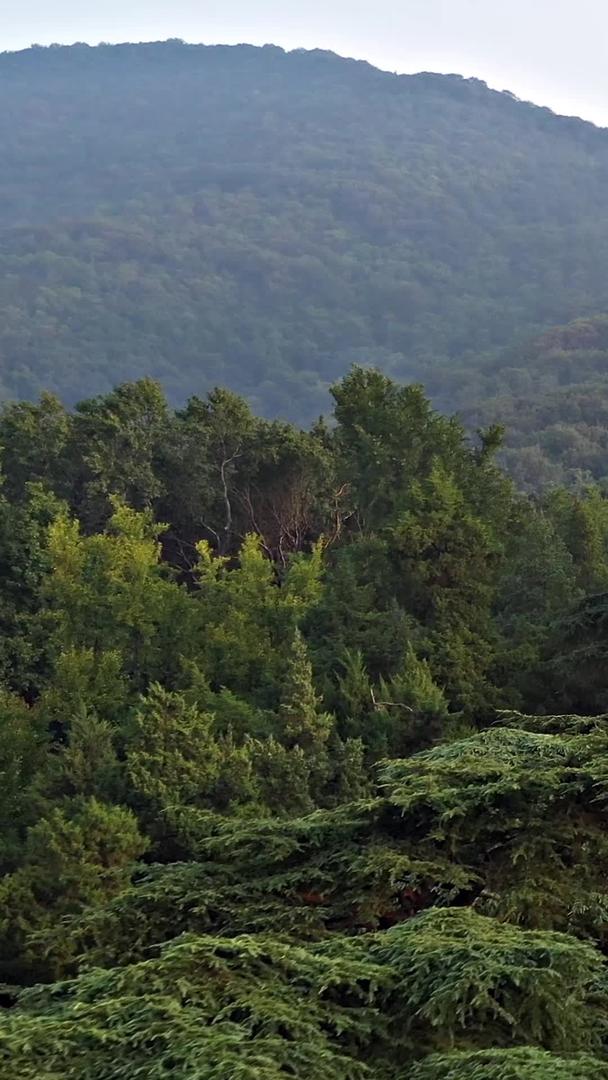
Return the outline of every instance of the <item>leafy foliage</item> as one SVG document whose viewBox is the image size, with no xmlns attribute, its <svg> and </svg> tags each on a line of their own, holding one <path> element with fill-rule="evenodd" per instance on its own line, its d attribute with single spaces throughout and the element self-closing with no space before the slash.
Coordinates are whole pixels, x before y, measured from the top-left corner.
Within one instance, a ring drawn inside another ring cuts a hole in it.
<svg viewBox="0 0 608 1080">
<path fill-rule="evenodd" d="M 236 395 L 220 390 L 173 413 L 154 383 L 128 384 L 69 413 L 53 400 L 7 406 L 0 418 L 7 481 L 0 495 L 0 1061 L 7 1080 L 117 1080 L 141 1076 L 250 1080 L 316 1076 L 332 1080 L 537 1079 L 605 1074 L 608 1053 L 606 968 L 608 736 L 604 609 L 608 579 L 608 517 L 602 490 L 556 491 L 537 501 L 518 494 L 494 462 L 501 434 L 490 428 L 471 442 L 460 423 L 435 414 L 420 388 L 398 386 L 379 372 L 356 368 L 334 388 L 336 423 L 306 431 L 258 419 Z"/>
</svg>

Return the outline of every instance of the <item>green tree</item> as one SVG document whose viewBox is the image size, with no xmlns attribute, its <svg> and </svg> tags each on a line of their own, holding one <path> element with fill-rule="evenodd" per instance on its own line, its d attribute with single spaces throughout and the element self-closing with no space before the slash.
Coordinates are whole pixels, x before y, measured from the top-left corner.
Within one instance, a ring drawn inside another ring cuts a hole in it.
<svg viewBox="0 0 608 1080">
<path fill-rule="evenodd" d="M 34 483 L 40 484 L 62 498 L 69 498 L 77 481 L 71 473 L 68 449 L 72 431 L 72 418 L 61 401 L 53 394 L 43 392 L 38 403 L 24 402 L 6 404 L 0 416 L 0 440 L 4 495 L 12 502 L 26 502 L 28 486 Z"/>
<path fill-rule="evenodd" d="M 584 498 L 560 490 L 547 498 L 547 510 L 571 556 L 575 567 L 577 586 L 586 593 L 597 593 L 608 589 L 608 501 L 597 488 L 589 488 Z"/>
<path fill-rule="evenodd" d="M 0 493 L 0 679 L 10 688 L 32 700 L 44 686 L 52 668 L 56 650 L 55 645 L 56 617 L 45 602 L 45 586 L 51 563 L 48 547 L 48 529 L 61 515 L 61 504 L 38 485 L 29 486 L 23 503 L 12 504 Z"/>
<path fill-rule="evenodd" d="M 147 845 L 138 830 L 135 818 L 128 810 L 100 802 L 93 797 L 75 799 L 63 807 L 55 806 L 28 831 L 23 865 L 0 881 L 0 934 L 3 944 L 3 957 L 0 970 L 13 981 L 46 980 L 59 977 L 74 963 L 69 941 L 60 926 L 61 918 L 76 914 L 87 906 L 98 905 L 120 891 L 128 882 L 134 863 L 145 851 Z"/>
<path fill-rule="evenodd" d="M 215 735 L 214 718 L 186 702 L 183 696 L 165 691 L 158 685 L 153 684 L 134 716 L 126 745 L 128 779 L 134 803 L 150 834 L 160 842 L 173 834 L 186 835 L 204 819 L 204 812 L 235 813 L 242 807 L 256 802 L 258 795 L 251 757 L 246 746 L 237 746 L 230 734 Z M 193 817 L 193 826 L 188 825 L 188 814 Z"/>
<path fill-rule="evenodd" d="M 257 527 L 250 522 L 243 528 L 242 481 L 240 477 L 251 469 L 252 448 L 259 424 L 245 400 L 226 390 L 216 389 L 210 392 L 206 400 L 195 397 L 190 399 L 185 410 L 178 413 L 163 457 L 162 468 L 167 494 L 161 503 L 162 511 L 175 526 L 176 540 L 179 553 L 188 566 L 193 562 L 193 546 L 201 536 L 209 541 L 220 556 L 234 549 L 235 542 Z"/>
<path fill-rule="evenodd" d="M 321 710 L 321 699 L 314 689 L 312 666 L 309 659 L 306 645 L 300 629 L 296 627 L 287 665 L 280 706 L 281 734 L 287 745 L 299 745 L 306 752 L 312 756 L 324 751 L 333 727 L 333 718 Z"/>
<path fill-rule="evenodd" d="M 33 824 L 40 809 L 49 742 L 48 733 L 38 711 L 28 706 L 17 696 L 4 691 L 0 695 L 0 873 L 11 869 L 20 861 L 25 832 L 28 826 Z"/>
<path fill-rule="evenodd" d="M 204 627 L 204 639 L 201 643 L 202 668 L 213 686 L 226 688 L 260 705 L 271 707 L 277 703 L 285 671 L 284 642 L 292 639 L 296 629 L 318 602 L 322 592 L 322 550 L 319 544 L 310 555 L 300 554 L 293 557 L 280 581 L 271 561 L 265 556 L 259 537 L 249 535 L 242 544 L 237 568 L 229 569 L 225 558 L 214 556 L 209 545 L 203 541 L 198 547 L 200 558 L 197 574 L 199 583 L 198 602 L 200 625 Z"/>
<path fill-rule="evenodd" d="M 443 691 L 433 678 L 428 661 L 417 657 L 412 644 L 408 643 L 402 667 L 389 681 L 381 679 L 377 698 L 374 694 L 375 706 L 388 714 L 387 721 L 391 731 L 392 751 L 404 754 L 412 753 L 439 738 L 445 731 L 448 714 L 448 702 Z"/>
<path fill-rule="evenodd" d="M 98 664 L 113 664 L 103 654 L 118 652 L 122 658 L 124 672 L 136 688 L 144 688 L 150 679 L 163 675 L 165 679 L 177 676 L 181 651 L 188 636 L 188 600 L 184 591 L 168 579 L 160 560 L 159 526 L 154 525 L 149 514 L 137 512 L 115 500 L 113 515 L 104 532 L 87 537 L 81 534 L 78 522 L 63 516 L 50 526 L 49 549 L 52 571 L 47 584 L 47 595 L 58 622 L 58 642 L 63 649 L 92 650 Z"/>
<path fill-rule="evenodd" d="M 80 489 L 75 495 L 75 504 L 79 517 L 89 531 L 102 528 L 113 513 L 112 497 L 118 497 L 138 511 L 150 510 L 164 490 L 159 475 L 158 462 L 167 434 L 169 419 L 167 403 L 159 384 L 147 378 L 134 383 L 123 384 L 104 397 L 79 403 L 73 418 L 72 454 L 75 462 L 74 471 L 81 470 Z"/>
</svg>

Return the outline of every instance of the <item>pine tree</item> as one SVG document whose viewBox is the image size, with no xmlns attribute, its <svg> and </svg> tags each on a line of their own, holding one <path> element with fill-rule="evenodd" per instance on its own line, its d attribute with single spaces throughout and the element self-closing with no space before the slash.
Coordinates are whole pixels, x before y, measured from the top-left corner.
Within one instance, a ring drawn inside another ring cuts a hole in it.
<svg viewBox="0 0 608 1080">
<path fill-rule="evenodd" d="M 188 704 L 182 695 L 166 691 L 159 684 L 153 684 L 134 716 L 126 745 L 126 768 L 134 803 L 146 827 L 162 852 L 167 844 L 191 842 L 205 826 L 205 816 L 215 812 L 229 814 L 248 804 L 257 802 L 258 792 L 250 754 L 246 745 L 237 746 L 229 734 L 216 737 L 213 717 Z"/>
<path fill-rule="evenodd" d="M 0 881 L 0 939 L 3 945 L 0 972 L 11 979 L 29 981 L 33 979 L 47 980 L 60 977 L 73 966 L 75 957 L 61 920 L 76 915 L 83 909 L 100 905 L 127 885 L 135 863 L 148 847 L 132 813 L 124 808 L 103 803 L 94 798 L 77 797 L 61 806 L 56 805 L 28 831 L 23 865 Z"/>
<path fill-rule="evenodd" d="M 328 714 L 321 711 L 321 703 L 313 684 L 313 674 L 306 644 L 300 630 L 296 628 L 291 646 L 283 687 L 280 714 L 283 739 L 287 745 L 298 745 L 311 757 L 317 756 L 324 751 L 333 726 L 333 719 Z"/>
</svg>

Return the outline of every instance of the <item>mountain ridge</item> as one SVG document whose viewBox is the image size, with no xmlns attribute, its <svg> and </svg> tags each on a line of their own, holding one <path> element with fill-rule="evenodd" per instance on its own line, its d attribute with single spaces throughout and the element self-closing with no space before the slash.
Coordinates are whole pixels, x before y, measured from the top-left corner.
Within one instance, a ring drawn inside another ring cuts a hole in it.
<svg viewBox="0 0 608 1080">
<path fill-rule="evenodd" d="M 178 47 L 188 50 L 211 50 L 273 53 L 287 58 L 296 57 L 322 59 L 369 69 L 371 73 L 399 80 L 424 80 L 451 81 L 455 84 L 463 83 L 473 88 L 477 87 L 521 105 L 528 106 L 561 120 L 575 120 L 599 131 L 608 131 L 607 127 L 573 113 L 563 113 L 549 106 L 520 96 L 506 88 L 500 89 L 490 86 L 486 80 L 477 76 L 467 76 L 456 71 L 444 72 L 424 68 L 414 72 L 403 72 L 389 69 L 364 58 L 342 54 L 330 49 L 301 47 L 287 48 L 271 42 L 259 46 L 245 41 L 238 43 L 220 43 L 193 42 L 180 38 L 156 40 L 88 43 L 80 41 L 42 45 L 34 43 L 26 48 L 0 51 L 0 66 L 5 58 L 19 59 L 46 53 L 60 54 L 73 51 L 104 49 L 120 50 L 143 49 L 156 49 L 160 47 Z"/>
<path fill-rule="evenodd" d="M 0 176 L 0 394 L 6 398 L 35 396 L 46 387 L 69 402 L 107 391 L 115 382 L 150 375 L 161 380 L 174 403 L 221 383 L 247 396 L 257 411 L 307 422 L 327 407 L 327 386 L 356 362 L 375 364 L 400 381 L 424 381 L 448 410 L 456 398 L 448 389 L 459 367 L 475 372 L 517 340 L 522 342 L 558 323 L 608 310 L 608 203 L 608 133 L 586 121 L 564 117 L 458 75 L 397 75 L 320 50 L 287 52 L 276 46 L 201 46 L 171 43 L 37 48 L 0 55 L 4 168 Z"/>
</svg>

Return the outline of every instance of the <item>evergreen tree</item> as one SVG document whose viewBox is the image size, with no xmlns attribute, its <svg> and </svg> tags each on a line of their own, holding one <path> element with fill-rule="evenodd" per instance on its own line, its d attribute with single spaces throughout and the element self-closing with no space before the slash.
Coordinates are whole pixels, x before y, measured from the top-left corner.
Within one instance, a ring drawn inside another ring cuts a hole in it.
<svg viewBox="0 0 608 1080">
<path fill-rule="evenodd" d="M 4 461 L 14 465 L 0 498 L 0 1059 L 7 1080 L 118 1080 L 138 1075 L 203 1080 L 318 1076 L 326 1080 L 570 1080 L 607 1074 L 606 1022 L 608 717 L 605 499 L 598 490 L 553 493 L 539 501 L 517 495 L 493 461 L 498 431 L 469 442 L 461 426 L 434 413 L 420 388 L 402 388 L 376 372 L 355 369 L 335 391 L 337 424 L 304 432 L 256 418 L 242 401 L 220 390 L 173 416 L 153 382 L 127 385 L 68 414 L 54 400 L 4 411 Z"/>
<path fill-rule="evenodd" d="M 146 843 L 139 832 L 134 816 L 125 808 L 100 802 L 94 797 L 79 797 L 62 806 L 56 805 L 29 830 L 26 842 L 23 865 L 3 879 L 0 885 L 0 935 L 3 947 L 0 971 L 12 981 L 16 973 L 20 979 L 45 981 L 60 977 L 73 966 L 75 958 L 61 921 L 85 908 L 101 904 L 127 884 L 135 862 L 146 849 Z"/>
</svg>

